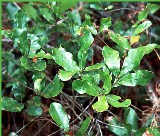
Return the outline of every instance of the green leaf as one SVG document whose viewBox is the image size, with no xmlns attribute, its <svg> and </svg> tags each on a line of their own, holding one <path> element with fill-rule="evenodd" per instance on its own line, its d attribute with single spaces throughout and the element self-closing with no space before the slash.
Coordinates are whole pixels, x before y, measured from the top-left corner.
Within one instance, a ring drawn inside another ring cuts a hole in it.
<svg viewBox="0 0 160 136">
<path fill-rule="evenodd" d="M 103 9 L 100 3 L 96 2 L 93 2 L 89 4 L 89 7 L 96 10 L 103 10 Z"/>
<path fill-rule="evenodd" d="M 24 29 L 16 28 L 13 30 L 13 33 L 12 38 L 16 47 L 18 47 L 18 48 L 22 53 L 23 54 L 26 56 L 28 55 L 30 45 L 27 38 L 27 31 L 24 27 Z"/>
<path fill-rule="evenodd" d="M 37 93 L 41 91 L 45 86 L 46 80 L 45 79 L 46 77 L 44 73 L 38 71 L 34 71 L 33 73 L 33 77 L 32 78 L 34 82 L 34 89 L 36 92 Z"/>
<path fill-rule="evenodd" d="M 92 105 L 92 107 L 95 111 L 100 112 L 106 111 L 109 107 L 109 106 L 107 102 L 106 96 L 99 96 L 98 99 L 98 101 Z"/>
<path fill-rule="evenodd" d="M 38 50 L 42 47 L 39 42 L 39 38 L 34 34 L 27 34 L 27 37 L 30 41 L 30 46 L 28 56 L 29 58 L 33 58 Z"/>
<path fill-rule="evenodd" d="M 70 20 L 71 19 L 74 23 L 76 25 L 81 26 L 81 17 L 78 11 L 76 10 L 74 10 L 70 12 L 67 12 L 67 14 Z"/>
<path fill-rule="evenodd" d="M 142 23 L 136 27 L 133 33 L 135 35 L 137 35 L 144 31 L 144 30 L 149 28 L 152 24 L 152 22 L 148 20 L 149 21 L 146 21 Z"/>
<path fill-rule="evenodd" d="M 76 136 L 83 136 L 88 128 L 90 124 L 91 120 L 91 117 L 87 117 L 82 123 L 80 128 L 77 133 Z"/>
<path fill-rule="evenodd" d="M 46 84 L 48 85 L 43 89 L 42 93 L 43 97 L 47 98 L 51 98 L 57 96 L 62 90 L 64 86 L 63 82 L 60 82 L 60 81 L 57 75 L 56 75 L 54 79 L 53 83 Z"/>
<path fill-rule="evenodd" d="M 64 129 L 64 131 L 68 131 L 69 129 L 69 121 L 68 117 L 61 104 L 54 102 L 50 104 L 50 107 L 49 112 L 53 120 L 57 123 L 60 128 Z"/>
<path fill-rule="evenodd" d="M 79 49 L 78 54 L 79 65 L 82 70 L 84 68 L 86 64 L 86 60 L 88 55 L 88 51 L 90 46 L 94 40 L 94 39 L 91 33 L 90 32 L 85 30 L 84 32 L 83 30 L 83 34 L 85 34 L 79 38 L 80 51 Z"/>
<path fill-rule="evenodd" d="M 26 14 L 26 13 L 21 10 L 18 10 L 18 12 L 16 12 L 14 21 L 15 25 L 15 27 L 23 29 L 23 28 L 27 27 L 27 22 L 28 24 L 29 19 Z"/>
<path fill-rule="evenodd" d="M 92 96 L 99 96 L 102 92 L 101 88 L 100 88 L 93 82 L 82 80 L 76 79 L 78 80 L 74 80 L 72 84 L 72 88 L 80 94 L 85 94 L 86 93 Z"/>
<path fill-rule="evenodd" d="M 37 106 L 29 106 L 27 110 L 27 113 L 32 116 L 37 116 L 41 115 L 43 111 L 41 107 Z"/>
<path fill-rule="evenodd" d="M 92 34 L 96 35 L 97 33 L 97 31 L 95 27 L 91 21 L 90 20 L 90 16 L 86 14 L 85 15 L 85 20 L 82 25 L 83 27 L 89 30 Z"/>
<path fill-rule="evenodd" d="M 112 76 L 111 76 L 106 72 L 100 72 L 100 76 L 103 82 L 103 87 L 101 87 L 105 90 L 103 90 L 104 92 L 104 94 L 108 94 L 111 90 L 112 85 L 111 80 L 112 82 Z"/>
<path fill-rule="evenodd" d="M 108 32 L 109 35 L 112 40 L 116 43 L 123 48 L 127 50 L 131 48 L 131 47 L 127 38 L 124 37 L 119 34 L 115 33 L 110 31 L 111 32 Z"/>
<path fill-rule="evenodd" d="M 142 128 L 138 129 L 134 135 L 137 136 L 142 136 L 146 130 L 146 127 L 140 127 Z"/>
<path fill-rule="evenodd" d="M 118 136 L 130 136 L 131 134 L 131 126 L 127 124 L 124 124 L 124 125 L 114 117 L 114 118 L 111 119 L 113 120 L 109 120 L 108 123 L 110 124 L 108 128 L 108 129 Z"/>
<path fill-rule="evenodd" d="M 37 62 L 33 63 L 33 68 L 34 66 L 35 70 L 41 71 L 45 70 L 46 66 L 46 64 L 45 60 L 38 60 Z"/>
<path fill-rule="evenodd" d="M 103 63 L 99 63 L 92 65 L 85 68 L 84 71 L 88 71 L 101 69 L 104 65 Z"/>
<path fill-rule="evenodd" d="M 160 136 L 160 130 L 159 132 L 158 128 L 154 127 L 151 127 L 147 128 L 147 129 L 151 135 L 152 134 L 154 136 Z"/>
<path fill-rule="evenodd" d="M 140 47 L 134 49 L 130 49 L 128 53 L 128 55 L 125 59 L 123 65 L 122 70 L 120 75 L 122 75 L 130 71 L 139 66 L 141 60 L 145 54 L 149 54 L 154 48 L 160 48 L 160 45 L 154 44 L 148 44 L 148 45 Z"/>
<path fill-rule="evenodd" d="M 149 9 L 151 14 L 153 14 L 159 10 L 160 9 L 160 5 L 156 4 L 154 4 L 148 3 L 146 7 L 148 8 L 146 9 Z"/>
<path fill-rule="evenodd" d="M 23 73 L 19 73 L 18 78 L 17 76 L 17 80 L 20 82 L 14 82 L 12 88 L 12 92 L 14 96 L 18 101 L 22 101 L 24 99 L 26 92 L 25 90 L 27 85 L 26 79 Z"/>
<path fill-rule="evenodd" d="M 77 1 L 78 0 L 73 0 L 75 1 L 69 1 L 71 2 L 65 1 L 61 1 L 59 5 L 58 5 L 60 9 L 60 12 L 63 12 L 68 9 L 76 5 Z"/>
<path fill-rule="evenodd" d="M 61 47 L 59 48 L 55 48 L 52 50 L 53 56 L 53 58 L 57 64 L 61 66 L 67 71 L 78 71 L 80 70 L 76 63 L 73 59 L 73 57 L 71 53 L 66 51 L 65 50 L 65 49 Z"/>
<path fill-rule="evenodd" d="M 6 97 L 2 97 L 2 110 L 6 110 L 12 112 L 22 112 L 20 111 L 24 108 L 24 104 L 20 103 L 12 98 Z"/>
<path fill-rule="evenodd" d="M 142 21 L 146 19 L 148 14 L 149 13 L 147 9 L 145 9 L 141 11 L 138 15 L 138 22 Z"/>
<path fill-rule="evenodd" d="M 116 76 L 119 74 L 120 70 L 120 63 L 119 52 L 114 50 L 111 48 L 107 46 L 105 46 L 104 48 L 103 46 L 102 54 L 104 58 L 104 60 L 106 64 L 113 74 Z"/>
<path fill-rule="evenodd" d="M 138 129 L 138 120 L 137 115 L 134 109 L 133 109 L 129 107 L 125 109 L 124 114 L 125 123 L 130 124 L 132 126 L 132 130 L 135 131 L 139 130 Z"/>
<path fill-rule="evenodd" d="M 133 86 L 133 87 L 137 85 L 145 86 L 153 77 L 153 73 L 149 71 L 145 70 L 139 70 L 135 71 L 135 73 L 127 73 L 127 74 L 123 76 L 119 79 L 114 87 L 121 85 L 129 86 Z"/>
<path fill-rule="evenodd" d="M 68 71 L 60 70 L 59 73 L 59 78 L 63 81 L 67 81 L 71 79 L 71 77 L 78 71 Z"/>
<path fill-rule="evenodd" d="M 113 28 L 114 32 L 117 33 L 121 33 L 123 29 L 123 24 L 121 20 L 119 19 L 114 23 Z"/>
<path fill-rule="evenodd" d="M 27 69 L 31 69 L 32 67 L 32 66 L 27 57 L 23 56 L 22 56 L 20 60 L 21 61 L 21 65 L 25 68 Z"/>
<path fill-rule="evenodd" d="M 127 107 L 131 104 L 131 100 L 129 99 L 124 100 L 126 101 L 121 102 L 117 101 L 121 99 L 121 97 L 116 95 L 109 94 L 108 93 L 107 98 L 108 103 L 114 107 L 118 107 L 116 108 L 123 107 Z"/>
<path fill-rule="evenodd" d="M 52 18 L 52 14 L 50 10 L 51 9 L 45 8 L 40 8 L 39 11 L 42 16 L 48 21 L 49 21 L 49 22 L 54 20 L 53 16 Z"/>
<path fill-rule="evenodd" d="M 108 28 L 112 25 L 111 20 L 111 18 L 109 17 L 107 18 L 102 18 L 100 22 L 100 26 L 99 31 L 101 32 L 107 30 L 108 30 Z"/>
<path fill-rule="evenodd" d="M 33 5 L 29 4 L 24 4 L 23 7 L 23 9 L 26 13 L 28 17 L 34 19 L 35 21 L 38 17 L 39 19 L 37 12 L 37 11 L 34 7 L 33 9 Z"/>
<path fill-rule="evenodd" d="M 34 55 L 35 57 L 40 58 L 52 59 L 52 55 L 50 53 L 46 53 L 41 49 L 39 52 Z"/>
</svg>

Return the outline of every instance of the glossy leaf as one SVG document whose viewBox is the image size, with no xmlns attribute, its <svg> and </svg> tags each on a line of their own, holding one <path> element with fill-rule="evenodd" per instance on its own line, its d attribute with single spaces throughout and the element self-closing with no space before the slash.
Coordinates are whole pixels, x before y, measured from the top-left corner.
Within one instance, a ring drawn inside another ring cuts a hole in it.
<svg viewBox="0 0 160 136">
<path fill-rule="evenodd" d="M 59 77 L 62 81 L 66 81 L 70 80 L 72 76 L 77 72 L 75 71 L 68 71 L 60 70 L 59 73 Z"/>
<path fill-rule="evenodd" d="M 35 69 L 36 70 L 41 71 L 45 70 L 46 66 L 46 64 L 45 60 L 39 60 L 33 64 L 33 66 Z"/>
<path fill-rule="evenodd" d="M 106 96 L 99 96 L 98 99 L 98 101 L 92 105 L 92 107 L 95 111 L 100 112 L 106 111 L 109 107 L 109 106 L 107 102 Z"/>
<path fill-rule="evenodd" d="M 40 8 L 39 11 L 42 16 L 48 21 L 49 21 L 49 22 L 54 20 L 52 16 L 52 14 L 50 10 L 51 9 L 45 8 Z"/>
<path fill-rule="evenodd" d="M 149 13 L 147 9 L 145 9 L 141 11 L 138 15 L 138 22 L 142 21 L 146 19 L 148 14 Z"/>
<path fill-rule="evenodd" d="M 59 48 L 55 48 L 52 50 L 53 56 L 53 58 L 57 64 L 61 66 L 67 71 L 78 71 L 80 70 L 76 63 L 73 59 L 73 57 L 71 53 L 66 51 L 65 50 L 65 49 L 61 47 Z"/>
<path fill-rule="evenodd" d="M 138 67 L 142 59 L 145 54 L 148 54 L 153 51 L 154 48 L 160 48 L 160 45 L 154 44 L 148 44 L 148 45 L 140 47 L 134 49 L 130 49 L 128 53 L 128 56 L 125 58 L 122 69 L 121 74 L 122 75 L 130 71 L 134 68 Z"/>
<path fill-rule="evenodd" d="M 26 90 L 27 83 L 26 79 L 23 73 L 20 72 L 16 80 L 20 81 L 18 82 L 14 82 L 12 88 L 12 92 L 14 96 L 18 101 L 22 101 L 24 98 L 26 93 L 25 88 Z"/>
<path fill-rule="evenodd" d="M 149 8 L 150 13 L 153 14 L 159 10 L 160 9 L 160 5 L 156 4 L 154 4 L 148 3 L 146 7 L 147 7 L 148 10 Z"/>
<path fill-rule="evenodd" d="M 133 87 L 137 85 L 145 86 L 153 77 L 153 73 L 149 71 L 145 70 L 138 70 L 136 71 L 134 72 L 136 73 L 127 73 L 126 75 L 122 76 L 123 77 L 119 79 L 115 86 L 125 85 L 126 86 L 133 86 Z"/>
<path fill-rule="evenodd" d="M 129 99 L 124 100 L 126 101 L 121 102 L 117 101 L 121 99 L 121 97 L 116 95 L 109 94 L 108 93 L 107 98 L 108 103 L 114 107 L 118 107 L 116 108 L 123 107 L 127 107 L 131 104 L 131 100 Z"/>
<path fill-rule="evenodd" d="M 69 121 L 68 117 L 61 104 L 54 102 L 50 104 L 50 107 L 49 112 L 53 120 L 57 123 L 60 128 L 64 129 L 64 131 L 68 131 L 69 129 Z"/>
<path fill-rule="evenodd" d="M 53 83 L 48 83 L 46 87 L 43 89 L 42 93 L 43 97 L 47 98 L 51 98 L 57 96 L 62 90 L 64 85 L 62 81 L 61 83 L 60 81 L 57 75 L 56 75 L 54 79 Z"/>
<path fill-rule="evenodd" d="M 89 30 L 92 34 L 96 35 L 97 33 L 97 31 L 95 27 L 91 21 L 90 20 L 90 16 L 86 14 L 85 15 L 85 20 L 82 25 L 83 27 Z"/>
<path fill-rule="evenodd" d="M 138 42 L 140 38 L 140 35 L 136 35 L 138 36 L 131 36 L 130 43 L 131 45 Z"/>
<path fill-rule="evenodd" d="M 108 122 L 110 125 L 109 124 L 108 129 L 118 136 L 130 136 L 131 134 L 131 126 L 127 124 L 124 124 L 124 125 L 114 117 L 115 118 L 111 118 L 113 119 L 108 121 Z"/>
<path fill-rule="evenodd" d="M 111 20 L 111 18 L 109 17 L 107 18 L 102 18 L 100 22 L 100 30 L 99 28 L 100 32 L 107 30 L 108 30 L 108 28 L 112 25 Z"/>
<path fill-rule="evenodd" d="M 15 22 L 15 27 L 23 29 L 23 28 L 27 27 L 27 22 L 28 24 L 29 19 L 26 14 L 26 13 L 21 10 L 18 10 L 15 15 L 14 24 Z"/>
<path fill-rule="evenodd" d="M 138 120 L 137 115 L 135 111 L 134 109 L 133 111 L 133 109 L 129 107 L 125 109 L 124 115 L 125 123 L 130 124 L 132 126 L 132 130 L 135 131 L 139 130 L 138 129 Z"/>
<path fill-rule="evenodd" d="M 21 61 L 21 65 L 25 68 L 27 69 L 31 69 L 32 67 L 32 66 L 27 57 L 23 56 L 22 56 L 20 60 Z"/>
<path fill-rule="evenodd" d="M 33 56 L 36 56 L 34 57 L 41 58 L 52 59 L 52 55 L 50 53 L 46 53 L 42 50 L 41 50 Z"/>
<path fill-rule="evenodd" d="M 103 63 L 99 63 L 86 67 L 84 71 L 88 71 L 101 69 L 104 65 Z"/>
<path fill-rule="evenodd" d="M 38 18 L 39 18 L 37 11 L 33 6 L 34 5 L 28 4 L 24 4 L 23 7 L 23 9 L 29 18 L 31 18 L 35 20 Z"/>
<path fill-rule="evenodd" d="M 81 18 L 79 12 L 76 10 L 74 10 L 70 12 L 67 12 L 67 14 L 70 20 L 71 19 L 73 22 L 74 20 L 75 25 L 81 26 Z"/>
<path fill-rule="evenodd" d="M 82 123 L 80 128 L 77 133 L 76 136 L 80 136 L 84 135 L 89 126 L 91 121 L 91 117 L 87 117 Z"/>
<path fill-rule="evenodd" d="M 76 79 L 78 80 L 73 81 L 72 86 L 72 88 L 80 94 L 85 94 L 86 93 L 92 96 L 99 96 L 102 92 L 102 90 L 93 82 L 82 80 Z"/>
<path fill-rule="evenodd" d="M 86 64 L 86 60 L 88 55 L 88 52 L 89 48 L 94 40 L 93 36 L 92 35 L 89 31 L 85 31 L 83 32 L 83 36 L 81 36 L 79 40 L 80 50 L 78 51 L 78 55 L 79 65 L 82 70 L 84 68 Z"/>
<path fill-rule="evenodd" d="M 123 48 L 128 50 L 129 49 L 131 48 L 130 43 L 129 45 L 128 39 L 124 37 L 119 34 L 112 32 L 110 32 L 108 33 L 111 39 L 116 43 Z"/>
<path fill-rule="evenodd" d="M 43 111 L 41 107 L 37 106 L 29 106 L 27 110 L 27 113 L 32 116 L 37 116 L 41 115 Z"/>
<path fill-rule="evenodd" d="M 111 80 L 112 82 L 112 76 L 111 76 L 106 72 L 100 72 L 100 76 L 103 82 L 103 87 L 101 87 L 105 90 L 103 90 L 104 94 L 108 94 L 111 90 L 112 85 Z"/>
<path fill-rule="evenodd" d="M 2 97 L 2 110 L 6 110 L 12 112 L 22 112 L 20 111 L 24 108 L 24 104 L 20 103 L 12 98 L 8 97 Z"/>
<path fill-rule="evenodd" d="M 32 34 L 27 34 L 27 37 L 30 41 L 30 46 L 29 50 L 28 55 L 29 58 L 33 58 L 38 50 L 42 47 L 41 46 L 39 43 L 39 39 L 36 35 Z"/>
<path fill-rule="evenodd" d="M 106 64 L 112 73 L 116 76 L 119 74 L 120 70 L 120 63 L 119 52 L 114 50 L 111 48 L 107 46 L 105 46 L 104 48 L 103 46 L 102 54 L 104 58 L 104 60 Z"/>
<path fill-rule="evenodd" d="M 152 24 L 152 22 L 148 20 L 149 21 L 146 21 L 142 23 L 136 27 L 133 33 L 134 35 L 138 35 L 139 34 L 150 27 Z"/>
<path fill-rule="evenodd" d="M 33 77 L 32 78 L 34 82 L 34 91 L 35 89 L 36 93 L 41 92 L 41 91 L 46 85 L 45 86 L 46 80 L 45 81 L 46 77 L 44 73 L 38 71 L 34 71 L 33 73 Z"/>
</svg>

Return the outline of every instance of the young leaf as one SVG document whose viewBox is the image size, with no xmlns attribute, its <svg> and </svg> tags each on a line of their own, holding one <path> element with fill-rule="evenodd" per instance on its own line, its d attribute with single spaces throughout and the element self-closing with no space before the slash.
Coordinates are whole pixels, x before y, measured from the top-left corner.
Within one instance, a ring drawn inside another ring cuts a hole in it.
<svg viewBox="0 0 160 136">
<path fill-rule="evenodd" d="M 68 117 L 61 104 L 54 102 L 50 104 L 50 107 L 49 112 L 53 120 L 57 123 L 60 128 L 64 129 L 64 131 L 68 131 L 69 129 L 69 121 Z"/>
<path fill-rule="evenodd" d="M 101 63 L 98 63 L 87 67 L 86 67 L 84 71 L 86 71 L 97 70 L 103 67 L 105 65 Z"/>
<path fill-rule="evenodd" d="M 41 58 L 52 59 L 52 55 L 50 53 L 46 53 L 42 50 L 41 50 L 36 54 L 35 53 L 34 57 Z"/>
<path fill-rule="evenodd" d="M 135 35 L 137 35 L 144 31 L 144 30 L 149 28 L 152 24 L 152 22 L 148 20 L 149 21 L 146 21 L 137 26 L 133 33 Z"/>
<path fill-rule="evenodd" d="M 159 10 L 160 9 L 160 5 L 156 4 L 154 4 L 148 3 L 146 7 L 147 7 L 148 10 L 149 8 L 150 13 L 153 14 Z"/>
<path fill-rule="evenodd" d="M 53 58 L 57 64 L 61 66 L 67 71 L 78 71 L 80 70 L 76 63 L 73 59 L 73 57 L 71 53 L 66 51 L 65 50 L 65 49 L 61 47 L 59 48 L 55 48 L 52 50 L 53 56 Z"/>
<path fill-rule="evenodd" d="M 128 55 L 125 59 L 123 65 L 122 70 L 120 75 L 122 75 L 130 71 L 134 68 L 138 67 L 140 63 L 141 60 L 145 54 L 149 54 L 154 48 L 160 48 L 160 45 L 154 44 L 148 44 L 148 45 L 140 47 L 134 49 L 130 49 L 128 53 Z"/>
<path fill-rule="evenodd" d="M 107 102 L 106 96 L 99 96 L 98 99 L 98 101 L 92 105 L 92 107 L 95 111 L 100 112 L 106 111 L 109 107 L 109 106 Z"/>
<path fill-rule="evenodd" d="M 113 74 L 116 76 L 119 74 L 120 70 L 120 63 L 119 52 L 114 50 L 111 48 L 107 46 L 105 46 L 104 48 L 103 46 L 102 54 L 104 58 L 104 60 L 106 64 Z"/>
<path fill-rule="evenodd" d="M 114 107 L 118 107 L 116 108 L 123 107 L 127 107 L 131 104 L 131 100 L 129 99 L 124 100 L 126 101 L 121 102 L 117 101 L 121 99 L 121 97 L 116 95 L 110 94 L 109 95 L 108 93 L 107 98 L 108 103 Z"/>
<path fill-rule="evenodd" d="M 71 77 L 78 71 L 68 71 L 60 70 L 59 73 L 59 78 L 63 81 L 67 81 L 71 79 Z"/>
<path fill-rule="evenodd" d="M 20 103 L 12 98 L 8 97 L 2 97 L 2 110 L 6 110 L 12 112 L 22 112 L 20 111 L 24 108 L 24 104 Z"/>
<path fill-rule="evenodd" d="M 145 9 L 141 11 L 138 15 L 138 22 L 142 21 L 147 18 L 148 13 L 149 13 L 147 9 Z"/>
<path fill-rule="evenodd" d="M 60 81 L 57 75 L 56 75 L 54 79 L 53 83 L 46 84 L 48 85 L 43 89 L 42 93 L 43 97 L 47 98 L 51 98 L 57 96 L 62 90 L 64 85 L 62 81 L 61 83 Z"/>
<path fill-rule="evenodd" d="M 34 8 L 33 7 L 31 4 L 24 4 L 23 7 L 23 9 L 27 15 L 29 17 L 35 20 L 40 17 L 38 15 L 37 13 L 37 10 Z"/>
<path fill-rule="evenodd" d="M 101 32 L 107 30 L 108 30 L 108 28 L 112 25 L 111 20 L 111 18 L 109 17 L 107 18 L 102 18 L 100 22 L 100 27 L 99 31 Z"/>
<path fill-rule="evenodd" d="M 101 88 L 100 88 L 93 82 L 88 81 L 84 80 L 82 80 L 76 79 L 78 80 L 74 80 L 72 84 L 72 88 L 78 92 L 80 94 L 85 94 L 86 93 L 92 96 L 99 96 L 102 92 Z"/>
<path fill-rule="evenodd" d="M 36 70 L 41 71 L 45 70 L 46 66 L 46 64 L 45 60 L 39 60 L 33 64 L 33 66 L 35 69 Z"/>
<path fill-rule="evenodd" d="M 130 41 L 131 45 L 139 41 L 140 37 L 140 35 L 136 35 L 138 36 L 131 36 L 131 37 Z"/>
<path fill-rule="evenodd" d="M 79 65 L 82 70 L 84 68 L 86 64 L 86 60 L 88 55 L 88 51 L 90 46 L 94 40 L 94 39 L 91 33 L 90 32 L 85 30 L 84 32 L 83 30 L 83 33 L 84 35 L 80 37 L 79 41 L 80 49 L 78 52 L 78 55 Z"/>
<path fill-rule="evenodd" d="M 138 70 L 136 71 L 134 72 L 136 73 L 128 73 L 120 78 L 116 84 L 115 87 L 121 85 L 129 86 L 133 86 L 133 87 L 137 85 L 145 86 L 153 77 L 153 73 L 149 71 L 145 70 Z"/>
<path fill-rule="evenodd" d="M 128 39 L 124 37 L 119 34 L 112 32 L 108 32 L 109 35 L 112 40 L 116 43 L 123 48 L 127 50 L 131 48 L 130 43 L 129 45 Z"/>
<path fill-rule="evenodd" d="M 125 109 L 124 115 L 125 123 L 130 124 L 132 126 L 132 130 L 135 131 L 139 130 L 138 129 L 138 121 L 136 112 L 131 108 L 129 107 Z"/>
<path fill-rule="evenodd" d="M 80 136 L 84 135 L 89 126 L 89 125 L 91 121 L 91 117 L 87 117 L 82 123 L 80 128 L 76 135 L 76 136 Z"/>
<path fill-rule="evenodd" d="M 32 105 L 34 106 L 29 106 L 27 110 L 27 113 L 32 116 L 37 116 L 41 115 L 43 111 L 41 107 L 37 106 Z"/>
</svg>

